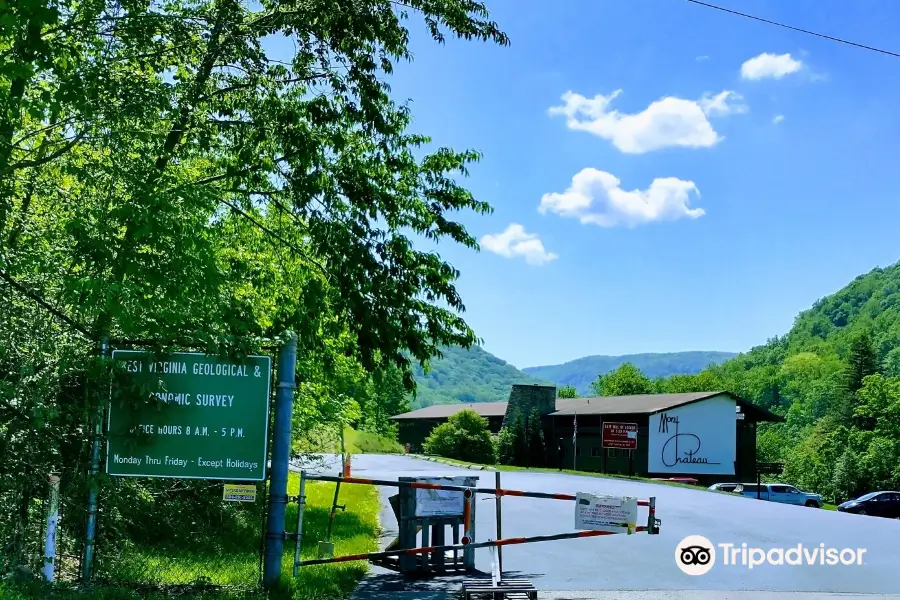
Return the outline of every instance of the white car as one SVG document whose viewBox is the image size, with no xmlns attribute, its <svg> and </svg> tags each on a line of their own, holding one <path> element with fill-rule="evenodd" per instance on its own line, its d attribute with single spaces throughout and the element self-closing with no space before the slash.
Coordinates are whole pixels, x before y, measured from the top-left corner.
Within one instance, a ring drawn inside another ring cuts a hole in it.
<svg viewBox="0 0 900 600">
<path fill-rule="evenodd" d="M 742 488 L 743 488 L 742 484 L 732 483 L 719 483 L 711 485 L 708 489 L 710 491 L 737 493 L 739 494 L 743 492 Z"/>
</svg>

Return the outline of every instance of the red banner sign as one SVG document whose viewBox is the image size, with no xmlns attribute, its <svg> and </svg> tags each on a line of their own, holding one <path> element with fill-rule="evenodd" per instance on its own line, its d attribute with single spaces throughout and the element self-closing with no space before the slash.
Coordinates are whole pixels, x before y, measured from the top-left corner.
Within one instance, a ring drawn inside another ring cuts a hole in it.
<svg viewBox="0 0 900 600">
<path fill-rule="evenodd" d="M 637 439 L 638 425 L 634 423 L 604 422 L 602 432 L 602 448 L 636 449 L 637 444 Z"/>
</svg>

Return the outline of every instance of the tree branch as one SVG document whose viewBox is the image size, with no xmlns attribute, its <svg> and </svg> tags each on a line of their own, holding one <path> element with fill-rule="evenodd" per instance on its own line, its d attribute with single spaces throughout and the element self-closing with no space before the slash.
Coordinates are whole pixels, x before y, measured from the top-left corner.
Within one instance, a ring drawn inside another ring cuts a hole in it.
<svg viewBox="0 0 900 600">
<path fill-rule="evenodd" d="M 93 341 L 94 338 L 85 327 L 66 315 L 61 311 L 52 306 L 41 297 L 33 293 L 15 280 L 7 273 L 2 269 L 0 269 L 0 278 L 7 282 L 8 284 L 20 293 L 33 301 L 42 308 L 56 317 L 84 336 Z"/>
<path fill-rule="evenodd" d="M 69 151 L 85 137 L 85 131 L 74 137 L 61 147 L 50 153 L 38 159 L 21 161 L 13 164 L 8 167 L 9 171 L 19 170 L 27 168 L 37 167 L 52 161 Z"/>
</svg>

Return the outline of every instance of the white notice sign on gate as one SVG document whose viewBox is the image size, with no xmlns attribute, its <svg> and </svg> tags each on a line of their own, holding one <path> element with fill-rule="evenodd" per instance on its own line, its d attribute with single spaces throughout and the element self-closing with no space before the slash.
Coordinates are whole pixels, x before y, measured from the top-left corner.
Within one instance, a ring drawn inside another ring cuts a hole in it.
<svg viewBox="0 0 900 600">
<path fill-rule="evenodd" d="M 633 533 L 637 523 L 638 506 L 636 497 L 619 497 L 581 493 L 576 493 L 575 529 L 582 530 L 607 531 L 615 533 Z"/>
<path fill-rule="evenodd" d="M 463 514 L 464 508 L 464 501 L 463 492 L 459 491 L 436 490 L 430 489 L 416 489 L 416 507 L 415 516 L 421 517 L 438 516 L 459 516 Z M 418 482 L 426 483 L 467 487 L 474 485 L 473 480 L 477 481 L 477 478 L 461 476 L 459 477 L 417 477 Z"/>
</svg>

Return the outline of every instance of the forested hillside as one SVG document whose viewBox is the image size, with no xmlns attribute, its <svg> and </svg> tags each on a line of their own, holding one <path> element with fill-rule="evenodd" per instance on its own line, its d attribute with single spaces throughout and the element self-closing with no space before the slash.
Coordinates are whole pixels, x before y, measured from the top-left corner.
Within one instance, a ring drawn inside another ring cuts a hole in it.
<svg viewBox="0 0 900 600">
<path fill-rule="evenodd" d="M 707 389 L 726 389 L 786 417 L 786 423 L 760 426 L 759 456 L 762 461 L 785 461 L 784 479 L 801 487 L 823 493 L 830 499 L 840 501 L 865 491 L 900 488 L 900 263 L 884 269 L 876 269 L 858 278 L 838 292 L 815 303 L 812 308 L 800 314 L 789 333 L 694 376 L 678 376 L 654 383 L 658 391 L 697 391 Z"/>
<path fill-rule="evenodd" d="M 415 374 L 417 386 L 417 396 L 411 403 L 414 409 L 435 404 L 504 401 L 508 399 L 511 385 L 518 383 L 549 383 L 548 381 L 526 374 L 476 345 L 469 350 L 458 347 L 442 348 L 443 357 L 432 359 L 429 372 L 425 373 L 421 367 L 416 367 Z"/>
<path fill-rule="evenodd" d="M 522 369 L 523 372 L 535 377 L 548 380 L 560 386 L 572 386 L 582 395 L 591 393 L 591 385 L 599 375 L 615 370 L 625 363 L 631 363 L 650 378 L 667 377 L 673 375 L 698 373 L 712 364 L 717 364 L 735 356 L 736 353 L 708 351 L 690 351 L 669 353 L 651 353 L 617 356 L 608 356 L 600 355 L 584 357 L 558 365 L 531 367 Z"/>
</svg>

